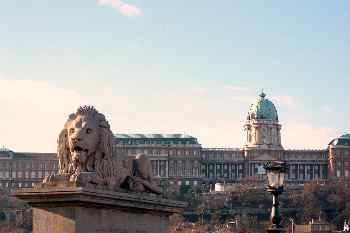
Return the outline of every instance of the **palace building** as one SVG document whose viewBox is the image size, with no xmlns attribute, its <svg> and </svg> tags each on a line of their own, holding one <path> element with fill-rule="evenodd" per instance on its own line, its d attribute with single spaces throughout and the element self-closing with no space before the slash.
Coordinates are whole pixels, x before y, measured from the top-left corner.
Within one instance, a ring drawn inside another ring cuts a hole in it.
<svg viewBox="0 0 350 233">
<path fill-rule="evenodd" d="M 244 126 L 245 136 L 245 143 L 240 149 L 232 148 L 207 148 L 202 146 L 195 137 L 183 134 L 115 134 L 114 144 L 117 154 L 124 156 L 129 156 L 137 154 L 145 154 L 150 158 L 152 165 L 152 170 L 155 177 L 175 185 L 196 185 L 204 183 L 239 183 L 251 178 L 258 181 L 266 179 L 263 173 L 263 164 L 272 160 L 285 160 L 289 165 L 286 181 L 290 184 L 301 184 L 305 182 L 315 180 L 324 181 L 335 178 L 344 178 L 349 177 L 350 165 L 350 134 L 346 134 L 330 141 L 329 145 L 325 145 L 325 149 L 317 150 L 285 150 L 281 144 L 282 126 L 279 121 L 278 113 L 274 104 L 267 98 L 265 94 L 261 93 L 255 102 L 250 106 Z M 3 148 L 0 152 L 0 188 L 7 189 L 19 187 L 30 187 L 36 182 L 41 181 L 43 177 L 52 172 L 57 172 L 57 162 L 55 153 L 19 153 Z"/>
<path fill-rule="evenodd" d="M 262 92 L 254 104 L 250 106 L 244 127 L 246 134 L 245 143 L 241 149 L 229 148 L 206 148 L 199 144 L 197 139 L 189 135 L 177 134 L 115 134 L 115 145 L 119 153 L 129 155 L 141 153 L 148 155 L 152 162 L 153 172 L 155 176 L 169 180 L 171 183 L 195 185 L 199 183 L 214 183 L 218 182 L 233 183 L 238 183 L 247 178 L 252 178 L 256 180 L 264 180 L 263 164 L 272 160 L 283 160 L 288 162 L 289 169 L 286 180 L 289 184 L 301 184 L 308 181 L 315 180 L 325 181 L 333 177 L 348 177 L 350 168 L 350 135 L 344 135 L 334 140 L 322 150 L 285 150 L 281 142 L 281 127 L 275 105 Z"/>
</svg>

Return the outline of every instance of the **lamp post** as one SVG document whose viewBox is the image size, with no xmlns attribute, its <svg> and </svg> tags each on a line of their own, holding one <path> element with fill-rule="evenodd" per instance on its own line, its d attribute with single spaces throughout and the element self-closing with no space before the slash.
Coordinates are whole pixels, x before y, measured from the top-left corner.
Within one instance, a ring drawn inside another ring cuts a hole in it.
<svg viewBox="0 0 350 233">
<path fill-rule="evenodd" d="M 291 221 L 291 225 L 292 229 L 291 228 L 292 232 L 293 233 L 294 233 L 294 219 L 292 218 L 288 219 Z"/>
<path fill-rule="evenodd" d="M 286 163 L 281 161 L 270 161 L 272 162 L 267 162 L 264 166 L 267 175 L 268 181 L 268 186 L 267 191 L 271 193 L 273 197 L 273 201 L 271 213 L 271 225 L 267 231 L 269 233 L 284 233 L 285 231 L 282 226 L 281 223 L 281 218 L 279 208 L 279 202 L 278 197 L 283 191 L 283 186 L 285 175 L 286 172 L 288 167 Z"/>
</svg>

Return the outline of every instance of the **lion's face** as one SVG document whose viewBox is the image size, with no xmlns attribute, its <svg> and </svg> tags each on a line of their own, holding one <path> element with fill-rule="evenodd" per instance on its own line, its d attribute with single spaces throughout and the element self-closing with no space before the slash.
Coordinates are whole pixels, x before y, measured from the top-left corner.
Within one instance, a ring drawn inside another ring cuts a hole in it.
<svg viewBox="0 0 350 233">
<path fill-rule="evenodd" d="M 91 155 L 95 154 L 98 148 L 99 140 L 99 128 L 97 124 L 96 120 L 88 116 L 84 116 L 78 115 L 75 119 L 71 120 L 67 125 L 68 137 L 68 143 L 69 149 L 71 153 L 71 158 L 73 162 L 81 166 L 82 171 L 86 170 L 86 163 L 88 159 Z"/>
</svg>

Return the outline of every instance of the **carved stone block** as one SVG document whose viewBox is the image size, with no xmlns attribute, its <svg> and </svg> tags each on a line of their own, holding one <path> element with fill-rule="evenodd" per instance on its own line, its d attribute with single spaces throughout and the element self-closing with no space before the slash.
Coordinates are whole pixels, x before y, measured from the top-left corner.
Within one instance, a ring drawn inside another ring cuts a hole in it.
<svg viewBox="0 0 350 233">
<path fill-rule="evenodd" d="M 186 205 L 186 203 L 165 199 L 155 195 L 142 193 L 127 193 L 96 189 L 73 187 L 50 187 L 44 188 L 22 189 L 16 192 L 15 196 L 29 203 L 33 208 L 33 233 L 166 233 L 168 228 L 168 216 L 174 213 L 181 212 Z"/>
</svg>

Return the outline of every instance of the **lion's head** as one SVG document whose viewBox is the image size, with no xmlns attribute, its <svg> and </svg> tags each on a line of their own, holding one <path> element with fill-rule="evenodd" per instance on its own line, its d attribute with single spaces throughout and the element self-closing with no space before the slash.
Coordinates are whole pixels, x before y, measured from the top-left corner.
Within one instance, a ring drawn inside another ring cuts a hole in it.
<svg viewBox="0 0 350 233">
<path fill-rule="evenodd" d="M 94 108 L 90 106 L 83 106 L 78 108 L 77 112 L 70 115 L 61 132 L 58 139 L 58 150 L 59 174 L 78 174 L 81 172 L 94 172 L 103 177 L 112 176 L 113 170 L 112 156 L 113 156 L 112 144 L 113 136 L 109 124 L 106 120 L 104 115 L 100 113 Z"/>
</svg>

